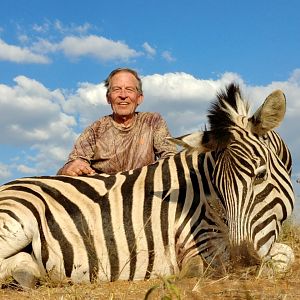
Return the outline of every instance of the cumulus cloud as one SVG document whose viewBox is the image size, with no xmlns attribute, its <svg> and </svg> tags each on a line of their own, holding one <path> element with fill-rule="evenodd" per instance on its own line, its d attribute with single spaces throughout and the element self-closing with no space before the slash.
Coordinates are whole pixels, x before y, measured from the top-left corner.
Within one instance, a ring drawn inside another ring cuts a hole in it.
<svg viewBox="0 0 300 300">
<path fill-rule="evenodd" d="M 246 87 L 249 97 L 257 107 L 259 106 L 269 93 L 276 89 L 281 89 L 285 94 L 287 103 L 286 112 L 285 118 L 280 126 L 277 130 L 287 143 L 292 153 L 293 159 L 293 165 L 294 175 L 300 177 L 300 154 L 299 150 L 300 146 L 300 137 L 298 132 L 299 130 L 297 124 L 299 123 L 300 107 L 299 99 L 300 91 L 300 69 L 296 69 L 286 81 L 276 82 L 272 82 L 266 86 Z"/>
<path fill-rule="evenodd" d="M 3 130 L 2 136 L 3 140 L 12 144 L 27 143 L 31 143 L 37 140 L 44 141 L 49 139 L 49 131 L 53 122 L 55 122 L 57 127 L 62 124 L 70 125 L 75 123 L 74 119 L 70 116 L 68 117 L 61 112 L 60 102 L 64 100 L 63 94 L 59 90 L 50 91 L 40 83 L 24 76 L 19 76 L 15 78 L 16 85 L 13 87 L 9 87 L 5 85 L 0 85 L 0 103 L 1 107 L 0 116 L 0 125 Z"/>
<path fill-rule="evenodd" d="M 143 52 L 138 51 L 130 47 L 125 41 L 112 40 L 105 37 L 88 33 L 96 28 L 87 22 L 80 25 L 73 24 L 65 25 L 59 20 L 51 21 L 47 20 L 40 24 L 33 24 L 29 30 L 32 31 L 28 33 L 22 26 L 17 24 L 19 33 L 18 38 L 19 43 L 27 47 L 22 47 L 18 45 L 11 45 L 0 39 L 0 60 L 3 60 L 18 63 L 33 63 L 44 64 L 52 62 L 47 55 L 54 54 L 62 52 L 65 56 L 71 60 L 77 60 L 84 57 L 90 57 L 103 62 L 116 61 L 128 62 L 138 57 L 148 57 L 153 58 L 156 54 L 157 50 L 147 42 L 144 42 L 142 46 L 144 50 Z M 165 60 L 171 62 L 176 60 L 170 51 L 163 51 L 161 55 Z"/>
<path fill-rule="evenodd" d="M 14 161 L 15 167 L 19 172 L 30 175 L 35 171 L 39 174 L 51 174 L 61 166 L 71 148 L 75 139 L 82 129 L 103 115 L 110 113 L 110 108 L 106 101 L 104 84 L 80 83 L 75 91 L 50 90 L 38 81 L 19 75 L 15 80 L 15 86 L 0 85 L 0 125 L 2 129 L 2 141 L 11 146 L 19 146 L 26 151 L 19 155 L 21 159 Z M 207 123 L 207 111 L 218 90 L 222 89 L 231 82 L 235 82 L 239 84 L 245 97 L 251 105 L 253 113 L 263 102 L 266 97 L 275 89 L 282 89 L 286 95 L 287 101 L 287 110 L 285 119 L 278 130 L 291 149 L 294 159 L 294 173 L 299 179 L 300 175 L 299 155 L 300 139 L 297 130 L 298 117 L 300 113 L 300 107 L 298 99 L 300 92 L 300 71 L 296 69 L 286 81 L 278 82 L 272 82 L 264 86 L 248 86 L 238 74 L 228 72 L 223 74 L 217 80 L 198 78 L 186 73 L 153 74 L 142 77 L 145 99 L 138 111 L 158 111 L 164 116 L 173 135 L 176 136 L 203 129 Z M 8 175 L 11 170 L 12 166 L 7 167 L 2 163 L 0 167 L 0 173 Z"/>
<path fill-rule="evenodd" d="M 126 62 L 143 55 L 143 53 L 130 48 L 124 41 L 115 41 L 101 36 L 93 35 L 87 35 L 81 36 L 89 29 L 90 25 L 88 23 L 68 30 L 74 32 L 80 35 L 66 35 L 59 41 L 50 40 L 41 36 L 36 38 L 35 41 L 30 41 L 28 35 L 22 34 L 18 36 L 19 41 L 23 44 L 25 43 L 29 45 L 28 47 L 22 47 L 8 44 L 0 38 L 0 60 L 13 62 L 16 63 L 28 63 L 47 64 L 51 62 L 51 61 L 47 54 L 53 54 L 63 52 L 66 57 L 72 60 L 84 57 L 91 57 L 103 62 L 115 60 L 118 61 L 124 61 Z M 34 28 L 35 31 L 41 33 L 48 31 L 47 23 L 39 26 L 35 24 Z M 144 46 L 148 54 L 154 55 L 155 50 L 150 45 L 146 44 Z M 58 20 L 56 26 L 62 31 L 69 31 L 65 28 L 62 28 Z"/>
<path fill-rule="evenodd" d="M 83 56 L 91 56 L 98 59 L 102 61 L 117 60 L 128 60 L 135 57 L 142 55 L 130 47 L 123 42 L 119 41 L 114 41 L 100 36 L 90 35 L 83 37 L 69 36 L 64 38 L 62 42 L 59 44 L 59 48 L 63 51 L 66 56 L 75 58 Z"/>
<path fill-rule="evenodd" d="M 177 73 L 155 74 L 142 77 L 145 99 L 142 105 L 144 110 L 153 111 L 160 111 L 166 118 L 173 135 L 181 135 L 193 131 L 203 129 L 206 122 L 206 112 L 210 103 L 214 98 L 217 90 L 222 88 L 231 82 L 243 83 L 242 79 L 236 73 L 225 73 L 217 80 L 209 80 L 198 78 L 183 72 L 177 72 Z"/>
<path fill-rule="evenodd" d="M 299 128 L 294 124 L 298 124 L 298 120 L 300 113 L 300 103 L 298 99 L 300 94 L 300 70 L 295 70 L 286 81 L 278 82 L 272 82 L 264 86 L 255 86 L 247 85 L 238 74 L 228 72 L 223 74 L 216 80 L 210 80 L 198 78 L 186 73 L 177 73 L 155 74 L 143 77 L 143 82 L 145 98 L 141 108 L 142 110 L 157 111 L 161 112 L 165 118 L 173 135 L 178 136 L 199 130 L 203 130 L 207 122 L 207 111 L 212 101 L 215 97 L 217 91 L 226 87 L 229 83 L 234 82 L 239 84 L 245 99 L 249 101 L 251 108 L 250 112 L 254 113 L 272 91 L 280 88 L 285 93 L 287 100 L 287 107 L 285 119 L 277 130 L 290 147 L 293 156 L 294 166 L 294 176 L 300 177 L 300 154 L 298 150 L 300 147 L 300 137 L 297 132 Z"/>
<path fill-rule="evenodd" d="M 57 43 L 52 42 L 46 39 L 40 39 L 31 46 L 33 50 L 44 54 L 49 53 L 53 53 L 61 51 L 63 52 L 65 56 L 71 59 L 77 59 L 85 56 L 89 56 L 101 61 L 109 61 L 114 60 L 127 61 L 136 57 L 137 57 L 143 54 L 131 48 L 125 43 L 120 41 L 114 41 L 101 36 L 90 35 L 85 37 L 77 36 L 68 36 L 64 37 L 62 41 Z"/>
<path fill-rule="evenodd" d="M 1 39 L 0 40 L 0 60 L 7 61 L 15 62 L 16 63 L 31 63 L 46 64 L 50 62 L 50 61 L 46 56 L 32 52 L 32 51 L 26 48 L 22 48 L 14 45 L 10 45 L 6 43 Z"/>
<path fill-rule="evenodd" d="M 80 116 L 79 114 L 78 119 L 80 126 L 85 127 L 94 120 L 98 119 L 100 114 L 102 115 L 110 113 L 110 107 L 106 100 L 106 89 L 103 83 L 97 84 L 84 83 L 80 83 L 76 92 L 69 95 L 64 104 L 64 111 L 70 114 L 77 114 L 80 110 Z"/>
<path fill-rule="evenodd" d="M 63 108 L 65 100 L 64 94 L 59 90 L 50 90 L 40 83 L 24 76 L 19 76 L 15 78 L 15 85 L 11 87 L 3 84 L 0 85 L 0 123 L 2 144 L 14 147 L 27 149 L 25 154 L 20 154 L 22 158 L 22 165 L 34 164 L 33 169 L 38 170 L 35 164 L 42 162 L 49 167 L 54 161 L 62 163 L 66 158 L 68 151 L 77 135 L 74 128 L 76 127 L 77 123 L 74 117 L 64 112 Z M 25 168 L 16 168 L 20 172 L 24 172 Z M 39 170 L 47 173 L 47 168 L 43 168 Z M 24 162 L 29 159 L 29 163 Z M 55 149 L 55 154 L 52 150 Z"/>
</svg>

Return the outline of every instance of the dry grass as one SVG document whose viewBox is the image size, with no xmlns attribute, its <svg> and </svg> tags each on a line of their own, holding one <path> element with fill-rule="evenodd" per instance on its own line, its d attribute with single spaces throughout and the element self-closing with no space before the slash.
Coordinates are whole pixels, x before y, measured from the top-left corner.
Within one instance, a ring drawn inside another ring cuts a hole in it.
<svg viewBox="0 0 300 300">
<path fill-rule="evenodd" d="M 9 287 L 0 289 L 0 299 L 18 300 L 27 299 L 58 299 L 63 300 L 76 299 L 108 299 L 112 300 L 135 299 L 159 299 L 163 300 L 174 299 L 178 299 L 182 300 L 189 299 L 279 299 L 300 299 L 300 226 L 289 222 L 285 227 L 282 236 L 280 237 L 281 241 L 289 245 L 294 249 L 296 261 L 289 272 L 283 275 L 269 277 L 258 276 L 253 274 L 253 269 L 245 268 L 241 271 L 232 274 L 228 274 L 218 279 L 212 278 L 208 272 L 201 278 L 193 278 L 177 279 L 174 277 L 162 278 L 146 281 L 139 281 L 131 282 L 123 281 L 111 283 L 87 284 L 76 284 L 72 285 L 67 283 L 54 284 L 53 282 L 46 282 L 42 285 L 34 290 L 22 291 Z"/>
</svg>

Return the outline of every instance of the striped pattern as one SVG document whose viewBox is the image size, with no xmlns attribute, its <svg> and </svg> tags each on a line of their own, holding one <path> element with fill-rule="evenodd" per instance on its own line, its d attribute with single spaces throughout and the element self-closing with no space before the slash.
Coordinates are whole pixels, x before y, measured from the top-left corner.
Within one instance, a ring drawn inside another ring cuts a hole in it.
<svg viewBox="0 0 300 300">
<path fill-rule="evenodd" d="M 200 220 L 201 215 L 205 215 L 206 205 L 200 201 L 200 195 L 205 196 L 203 190 L 209 190 L 207 181 L 201 182 L 201 175 L 198 169 L 199 158 L 196 152 L 192 157 L 182 153 L 144 168 L 111 176 L 97 175 L 93 177 L 73 177 L 61 176 L 26 178 L 17 180 L 2 186 L 0 196 L 1 217 L 11 233 L 16 231 L 15 222 L 11 223 L 11 219 L 20 223 L 24 233 L 23 242 L 14 246 L 21 250 L 32 240 L 32 247 L 42 269 L 50 270 L 54 275 L 58 273 L 70 277 L 75 281 L 89 281 L 97 277 L 101 280 L 134 279 L 146 279 L 159 274 L 165 275 L 174 273 L 187 255 L 198 251 L 194 244 L 193 236 L 199 228 L 191 231 L 192 219 Z M 219 230 L 217 225 L 214 225 L 215 232 Z M 207 171 L 201 168 L 203 174 Z"/>
<path fill-rule="evenodd" d="M 279 134 L 274 131 L 270 131 L 265 135 L 258 138 L 269 148 L 275 153 L 284 165 L 290 176 L 292 172 L 292 159 L 291 154 L 287 146 L 279 135 Z"/>
<path fill-rule="evenodd" d="M 292 261 L 292 251 L 288 246 L 276 243 L 282 223 L 292 213 L 294 197 L 290 180 L 291 158 L 287 148 L 279 136 L 270 129 L 266 132 L 256 126 L 264 121 L 258 119 L 262 116 L 266 119 L 266 105 L 254 119 L 246 116 L 248 106 L 241 98 L 238 87 L 231 85 L 224 94 L 220 94 L 209 113 L 210 129 L 200 134 L 185 136 L 173 141 L 186 146 L 190 149 L 145 167 L 115 175 L 96 175 L 92 177 L 46 176 L 19 179 L 4 185 L 0 188 L 0 279 L 12 275 L 24 286 L 32 286 L 35 278 L 47 273 L 53 278 L 69 277 L 75 282 L 100 280 L 104 281 L 146 279 L 154 276 L 174 274 L 200 254 L 205 261 L 216 266 L 228 259 L 239 257 L 242 264 L 248 265 L 269 258 L 286 266 Z M 30 283 L 22 277 L 23 271 L 34 279 Z M 28 245 L 34 255 L 28 255 Z M 192 136 L 193 146 L 189 145 Z"/>
</svg>

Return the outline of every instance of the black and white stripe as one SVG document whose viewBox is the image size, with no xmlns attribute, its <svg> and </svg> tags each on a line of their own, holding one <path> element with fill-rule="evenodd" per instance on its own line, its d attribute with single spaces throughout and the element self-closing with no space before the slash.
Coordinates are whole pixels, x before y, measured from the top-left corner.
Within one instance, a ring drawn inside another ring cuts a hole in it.
<svg viewBox="0 0 300 300">
<path fill-rule="evenodd" d="M 23 285 L 31 286 L 36 278 L 47 273 L 54 278 L 70 277 L 74 282 L 101 280 L 124 280 L 147 279 L 153 276 L 175 274 L 191 259 L 200 254 L 204 260 L 215 265 L 238 256 L 244 265 L 271 257 L 286 267 L 292 260 L 292 250 L 284 244 L 281 248 L 276 242 L 282 223 L 292 213 L 294 197 L 290 179 L 291 158 L 287 148 L 279 136 L 272 130 L 276 122 L 267 128 L 262 117 L 266 119 L 270 109 L 267 102 L 252 118 L 246 116 L 247 106 L 241 98 L 238 87 L 231 85 L 225 93 L 219 95 L 209 114 L 210 130 L 182 137 L 174 141 L 190 148 L 173 156 L 142 168 L 109 176 L 104 174 L 90 177 L 48 176 L 18 179 L 0 187 L 0 279 L 12 275 Z M 23 271 L 33 280 L 28 283 L 21 275 Z M 31 255 L 24 250 L 29 244 L 33 250 Z M 282 93 L 276 92 L 276 101 L 282 100 Z M 282 119 L 279 112 L 278 124 Z M 271 114 L 276 116 L 276 110 Z"/>
</svg>

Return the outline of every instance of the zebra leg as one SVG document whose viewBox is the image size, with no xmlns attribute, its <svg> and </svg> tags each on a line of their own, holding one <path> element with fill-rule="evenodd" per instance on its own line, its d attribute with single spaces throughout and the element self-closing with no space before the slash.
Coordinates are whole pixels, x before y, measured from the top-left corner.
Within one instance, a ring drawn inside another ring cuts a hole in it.
<svg viewBox="0 0 300 300">
<path fill-rule="evenodd" d="M 10 276 L 11 276 L 24 288 L 34 288 L 38 278 L 40 277 L 40 272 L 38 266 L 34 261 L 30 254 L 24 252 L 20 252 L 6 259 L 0 259 L 0 280 L 2 280 Z"/>
<path fill-rule="evenodd" d="M 32 234 L 20 220 L 18 217 L 11 218 L 11 214 L 6 214 L 2 213 L 0 220 L 0 280 L 4 280 L 8 277 L 12 276 L 22 287 L 33 288 L 37 279 L 40 275 L 38 264 L 34 261 L 32 256 L 28 253 L 23 251 L 24 248 L 32 242 Z"/>
</svg>

